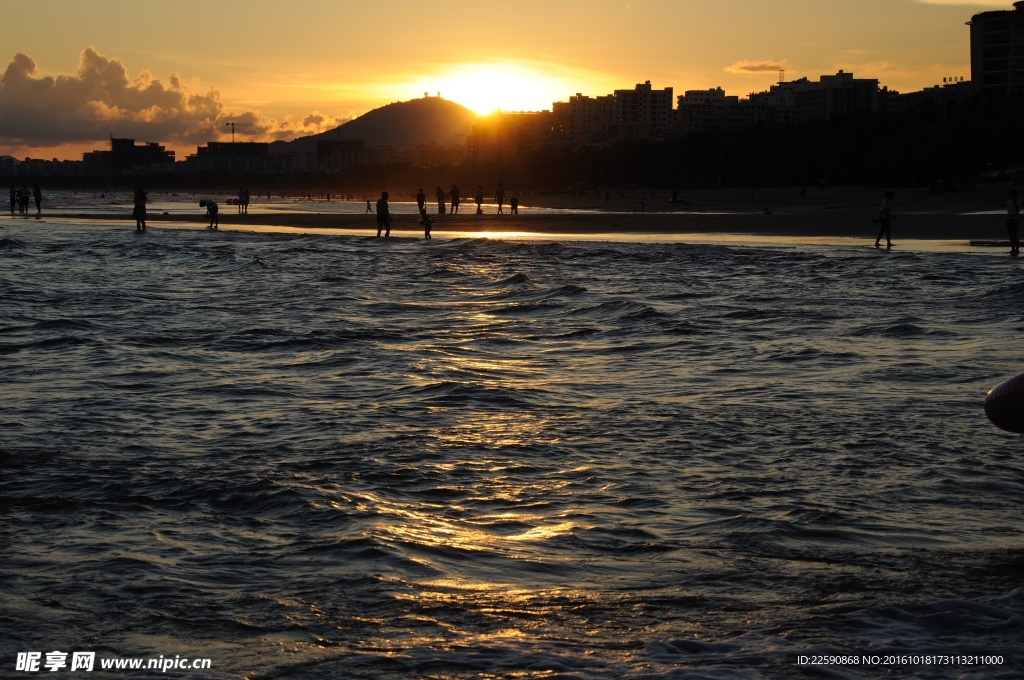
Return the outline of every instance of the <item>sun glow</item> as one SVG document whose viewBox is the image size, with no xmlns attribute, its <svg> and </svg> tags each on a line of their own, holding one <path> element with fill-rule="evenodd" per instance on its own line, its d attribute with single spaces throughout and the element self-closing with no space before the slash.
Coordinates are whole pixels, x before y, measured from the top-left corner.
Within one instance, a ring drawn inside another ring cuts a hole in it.
<svg viewBox="0 0 1024 680">
<path fill-rule="evenodd" d="M 580 80 L 569 75 L 546 73 L 536 66 L 512 63 L 458 65 L 436 75 L 423 77 L 401 87 L 406 97 L 418 96 L 425 91 L 433 95 L 440 93 L 443 98 L 459 103 L 482 116 L 498 110 L 507 111 L 527 111 L 550 110 L 552 102 L 564 100 L 579 90 Z"/>
</svg>

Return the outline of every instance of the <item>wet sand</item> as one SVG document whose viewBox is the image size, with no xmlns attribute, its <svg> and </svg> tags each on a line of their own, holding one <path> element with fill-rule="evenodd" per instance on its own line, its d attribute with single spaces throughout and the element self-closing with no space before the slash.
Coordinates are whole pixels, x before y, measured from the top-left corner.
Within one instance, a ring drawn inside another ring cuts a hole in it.
<svg viewBox="0 0 1024 680">
<path fill-rule="evenodd" d="M 538 234 L 732 234 L 799 237 L 874 238 L 878 228 L 869 220 L 877 214 L 881 191 L 873 188 L 808 189 L 803 196 L 800 189 L 717 189 L 679 193 L 688 205 L 669 205 L 669 192 L 661 189 L 647 194 L 646 213 L 639 213 L 639 190 L 631 190 L 621 197 L 616 193 L 606 202 L 603 193 L 568 195 L 526 195 L 522 206 L 567 209 L 565 214 L 496 215 L 494 204 L 484 204 L 484 215 L 475 215 L 475 205 L 463 204 L 466 213 L 455 215 L 430 215 L 436 219 L 433 231 L 492 234 L 515 232 Z M 985 185 L 970 193 L 931 195 L 924 189 L 897 189 L 892 239 L 1006 241 L 1005 219 L 998 209 L 1010 188 L 1008 184 Z M 229 205 L 220 215 L 220 224 L 226 227 L 288 227 L 302 229 L 337 229 L 376 234 L 375 215 L 328 212 L 264 212 L 240 215 Z M 104 213 L 50 212 L 43 218 L 134 223 L 129 207 Z M 208 221 L 200 208 L 193 214 L 159 214 L 151 211 L 146 222 L 157 227 L 170 224 L 205 225 Z M 423 232 L 416 215 L 396 214 L 392 232 Z"/>
<path fill-rule="evenodd" d="M 682 213 L 672 214 L 613 214 L 605 213 L 554 215 L 471 215 L 437 216 L 432 230 L 491 234 L 511 232 L 566 234 L 648 233 L 653 234 L 737 234 L 780 236 L 875 238 L 877 228 L 863 212 L 840 211 L 814 212 L 795 213 L 749 214 Z M 974 215 L 941 213 L 937 214 L 898 214 L 893 229 L 893 239 L 987 240 L 1007 238 L 1003 219 L 1000 215 L 989 214 Z M 289 213 L 240 215 L 229 212 L 221 216 L 219 224 L 226 227 L 267 226 L 318 229 L 337 229 L 376 233 L 376 223 L 373 215 L 356 215 Z M 130 214 L 112 213 L 101 214 L 48 214 L 43 219 L 66 219 L 134 224 Z M 201 214 L 193 215 L 150 215 L 146 223 L 156 227 L 177 224 L 204 225 L 209 223 Z M 414 215 L 398 215 L 392 226 L 392 232 L 423 232 Z"/>
</svg>

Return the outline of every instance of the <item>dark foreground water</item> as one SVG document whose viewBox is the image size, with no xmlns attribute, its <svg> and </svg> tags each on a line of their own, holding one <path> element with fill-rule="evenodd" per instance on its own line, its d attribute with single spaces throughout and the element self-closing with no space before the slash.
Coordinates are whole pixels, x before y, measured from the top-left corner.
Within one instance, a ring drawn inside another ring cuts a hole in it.
<svg viewBox="0 0 1024 680">
<path fill-rule="evenodd" d="M 0 429 L 3 522 L 0 526 L 0 675 L 13 674 L 17 651 L 94 650 L 99 657 L 211 657 L 206 677 L 477 678 L 791 677 L 806 672 L 832 677 L 1019 677 L 1024 670 L 1024 445 L 989 425 L 980 406 L 988 387 L 1024 369 L 1024 269 L 1008 257 L 878 252 L 866 249 L 392 239 L 174 230 L 150 230 L 5 221 L 0 236 Z M 1002 655 L 1003 665 L 800 667 L 799 655 Z"/>
</svg>

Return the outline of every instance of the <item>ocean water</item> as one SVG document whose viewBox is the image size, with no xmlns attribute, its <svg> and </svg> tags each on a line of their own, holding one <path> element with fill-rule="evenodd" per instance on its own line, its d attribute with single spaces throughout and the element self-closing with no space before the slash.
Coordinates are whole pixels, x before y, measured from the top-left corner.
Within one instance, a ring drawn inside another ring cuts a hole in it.
<svg viewBox="0 0 1024 680">
<path fill-rule="evenodd" d="M 157 229 L 4 220 L 0 225 L 0 675 L 13 674 L 18 651 L 95 651 L 99 657 L 208 657 L 212 669 L 167 676 L 237 678 L 547 678 L 1020 677 L 1024 670 L 1024 449 L 1021 438 L 998 431 L 985 418 L 981 405 L 988 388 L 1024 369 L 1024 267 L 1003 254 L 886 252 L 857 247 L 418 239 Z M 800 655 L 996 655 L 1003 663 L 800 666 Z"/>
</svg>

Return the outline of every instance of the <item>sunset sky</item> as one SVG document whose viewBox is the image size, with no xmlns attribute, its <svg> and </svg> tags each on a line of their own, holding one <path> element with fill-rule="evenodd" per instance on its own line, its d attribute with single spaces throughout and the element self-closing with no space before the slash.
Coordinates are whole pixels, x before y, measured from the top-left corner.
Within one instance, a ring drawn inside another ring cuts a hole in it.
<svg viewBox="0 0 1024 680">
<path fill-rule="evenodd" d="M 504 3 L 455 0 L 435 4 L 399 1 L 209 2 L 140 3 L 117 0 L 39 0 L 26 6 L 3 0 L 1 57 L 9 63 L 0 86 L 0 155 L 77 158 L 109 134 L 165 143 L 182 153 L 223 130 L 224 118 L 255 123 L 246 135 L 266 140 L 313 132 L 386 103 L 437 93 L 477 110 L 539 110 L 576 92 L 598 96 L 645 80 L 677 91 L 718 86 L 740 96 L 769 87 L 784 67 L 787 79 L 832 73 L 841 68 L 904 92 L 935 84 L 947 76 L 970 77 L 967 22 L 977 10 L 1010 8 L 1011 3 L 896 0 L 653 0 L 566 2 L 525 0 Z"/>
</svg>

